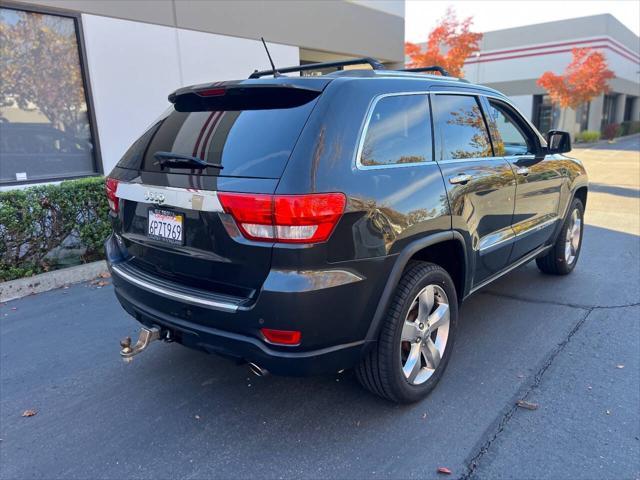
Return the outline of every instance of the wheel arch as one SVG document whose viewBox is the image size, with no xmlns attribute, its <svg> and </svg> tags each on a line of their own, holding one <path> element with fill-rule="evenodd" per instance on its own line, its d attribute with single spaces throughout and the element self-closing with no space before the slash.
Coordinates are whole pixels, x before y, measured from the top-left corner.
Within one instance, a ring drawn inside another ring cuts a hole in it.
<svg viewBox="0 0 640 480">
<path fill-rule="evenodd" d="M 370 343 L 376 340 L 380 330 L 385 315 L 401 277 L 410 261 L 414 260 L 427 261 L 440 265 L 451 275 L 455 285 L 459 304 L 466 295 L 469 288 L 468 281 L 469 261 L 466 246 L 462 235 L 455 231 L 445 231 L 426 236 L 409 243 L 398 255 L 387 281 L 379 301 L 367 334 L 366 341 Z"/>
</svg>

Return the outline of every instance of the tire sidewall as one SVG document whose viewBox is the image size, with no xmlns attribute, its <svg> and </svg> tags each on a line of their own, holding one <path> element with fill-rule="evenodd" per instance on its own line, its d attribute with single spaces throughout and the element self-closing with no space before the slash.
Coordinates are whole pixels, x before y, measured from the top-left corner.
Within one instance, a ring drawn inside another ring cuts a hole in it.
<svg viewBox="0 0 640 480">
<path fill-rule="evenodd" d="M 559 268 L 564 273 L 569 273 L 574 269 L 578 262 L 582 247 L 582 243 L 584 232 L 584 207 L 580 199 L 575 198 L 572 202 L 563 226 L 558 237 L 555 249 L 555 253 Z M 565 250 L 566 234 L 571 222 L 571 218 L 573 213 L 577 208 L 581 222 L 581 226 L 579 244 L 574 260 L 571 264 L 567 263 L 565 256 Z"/>
<path fill-rule="evenodd" d="M 428 272 L 412 285 L 409 293 L 399 314 L 394 320 L 393 350 L 391 353 L 393 378 L 397 391 L 401 393 L 403 402 L 414 402 L 424 397 L 438 382 L 448 363 L 453 347 L 457 331 L 458 311 L 458 302 L 455 287 L 449 275 L 442 269 L 436 269 Z M 401 346 L 401 338 L 404 321 L 414 299 L 423 288 L 431 284 L 438 285 L 444 290 L 448 298 L 449 304 L 450 319 L 449 334 L 444 354 L 436 370 L 428 380 L 420 385 L 411 385 L 403 374 L 400 350 Z"/>
</svg>

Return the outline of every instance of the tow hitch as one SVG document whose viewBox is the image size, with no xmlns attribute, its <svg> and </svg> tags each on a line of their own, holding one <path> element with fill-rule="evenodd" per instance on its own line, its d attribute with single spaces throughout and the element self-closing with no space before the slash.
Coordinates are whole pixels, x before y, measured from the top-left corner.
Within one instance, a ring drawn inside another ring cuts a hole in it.
<svg viewBox="0 0 640 480">
<path fill-rule="evenodd" d="M 147 328 L 143 327 L 140 331 L 138 340 L 135 345 L 131 346 L 131 337 L 126 337 L 120 341 L 121 349 L 120 354 L 126 364 L 131 362 L 134 356 L 145 350 L 149 345 L 152 342 L 160 339 L 161 332 L 159 328 L 155 327 Z"/>
</svg>

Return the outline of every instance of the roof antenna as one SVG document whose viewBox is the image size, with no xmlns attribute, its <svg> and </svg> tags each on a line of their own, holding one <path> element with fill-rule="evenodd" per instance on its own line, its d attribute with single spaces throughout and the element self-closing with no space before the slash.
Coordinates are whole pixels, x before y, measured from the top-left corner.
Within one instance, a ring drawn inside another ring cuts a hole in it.
<svg viewBox="0 0 640 480">
<path fill-rule="evenodd" d="M 265 41 L 263 37 L 261 37 L 261 40 L 265 49 L 272 68 L 274 78 L 280 77 L 283 76 L 276 68 L 272 59 Z"/>
</svg>

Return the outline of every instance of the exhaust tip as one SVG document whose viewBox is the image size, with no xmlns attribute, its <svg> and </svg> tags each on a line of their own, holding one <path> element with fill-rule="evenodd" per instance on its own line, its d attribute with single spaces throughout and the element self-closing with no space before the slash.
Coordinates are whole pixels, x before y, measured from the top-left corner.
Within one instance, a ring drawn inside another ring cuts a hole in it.
<svg viewBox="0 0 640 480">
<path fill-rule="evenodd" d="M 255 375 L 261 377 L 267 376 L 269 374 L 268 370 L 265 369 L 252 362 L 248 362 L 248 365 L 251 372 Z"/>
</svg>

